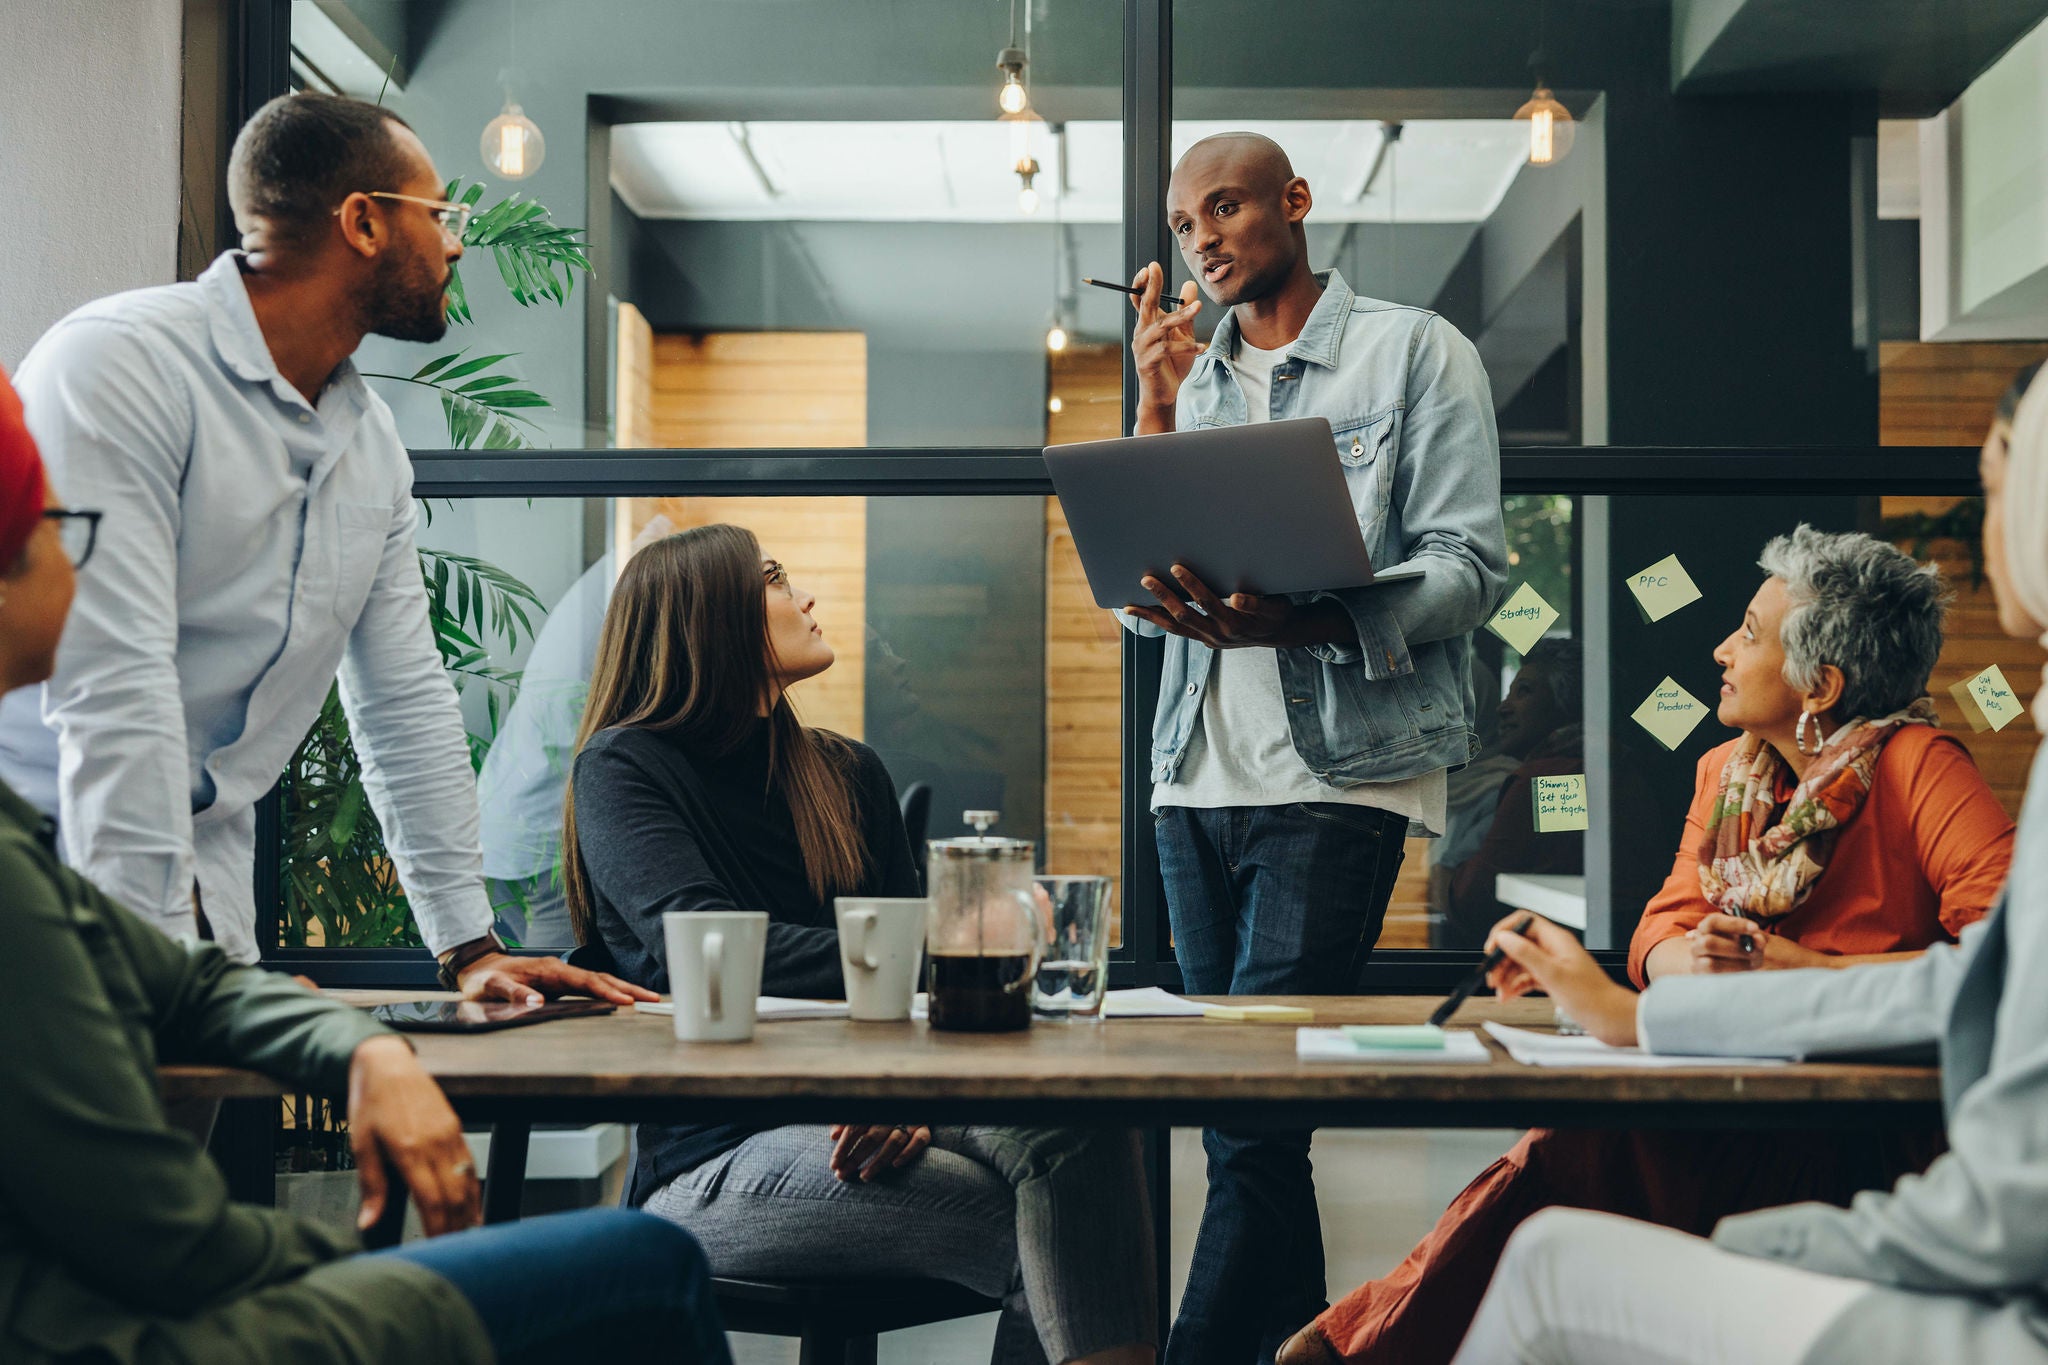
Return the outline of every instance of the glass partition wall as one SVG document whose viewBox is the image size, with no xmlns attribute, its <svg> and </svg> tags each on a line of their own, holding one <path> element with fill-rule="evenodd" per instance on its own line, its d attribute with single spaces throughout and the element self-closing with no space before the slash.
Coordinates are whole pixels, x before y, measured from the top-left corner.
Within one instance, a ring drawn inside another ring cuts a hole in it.
<svg viewBox="0 0 2048 1365">
<path fill-rule="evenodd" d="M 1071 0 L 788 0 L 775 4 L 447 0 L 314 6 L 250 0 L 249 100 L 295 85 L 384 98 L 485 213 L 469 236 L 463 319 L 437 347 L 370 341 L 357 361 L 397 411 L 423 497 L 422 557 L 480 775 L 490 891 L 506 936 L 535 951 L 566 945 L 557 881 L 559 805 L 597 624 L 619 565 L 649 535 L 719 520 L 747 525 L 818 601 L 838 662 L 792 694 L 805 718 L 872 744 L 902 790 L 930 792 L 929 834 L 956 833 L 961 810 L 995 807 L 1049 869 L 1117 879 L 1116 984 L 1176 983 L 1144 780 L 1160 653 L 1093 607 L 1038 448 L 1119 434 L 1133 418 L 1126 301 L 1081 279 L 1126 280 L 1152 259 L 1185 279 L 1164 216 L 1173 159 L 1207 132 L 1248 128 L 1279 140 L 1316 193 L 1307 246 L 1361 293 L 1434 310 L 1474 340 L 1488 369 L 1501 441 L 1512 582 L 1549 606 L 1538 637 L 1477 631 L 1472 683 L 1483 748 L 1452 778 L 1446 836 L 1413 841 L 1365 987 L 1434 991 L 1469 968 L 1482 926 L 1532 885 L 1612 963 L 1672 859 L 1699 756 L 1720 741 L 1711 653 L 1755 587 L 1762 542 L 1802 521 L 1905 538 L 1931 527 L 1968 532 L 1969 456 L 1877 446 L 1876 364 L 1851 335 L 1848 147 L 1869 111 L 1819 96 L 1752 113 L 1680 101 L 1652 74 L 1669 41 L 1662 9 L 1552 3 L 1546 45 L 1559 104 L 1546 162 L 1529 118 L 1531 47 L 1512 4 L 1378 7 L 1369 34 L 1343 0 L 1308 0 L 1278 20 L 1249 6 Z M 432 975 L 355 779 L 344 718 L 330 708 L 267 806 L 259 890 L 275 958 L 335 984 L 423 984 Z M 1950 558 L 1965 594 L 1934 694 L 2003 797 L 2015 804 L 2032 727 L 1969 734 L 1944 689 L 1997 653 L 1962 541 L 1917 546 Z M 1651 623 L 1626 581 L 1675 555 L 1701 596 Z M 506 225 L 536 211 L 556 248 L 536 276 Z M 1766 201 L 1811 235 L 1790 249 L 1740 218 Z M 484 139 L 509 103 L 546 138 Z"/>
</svg>

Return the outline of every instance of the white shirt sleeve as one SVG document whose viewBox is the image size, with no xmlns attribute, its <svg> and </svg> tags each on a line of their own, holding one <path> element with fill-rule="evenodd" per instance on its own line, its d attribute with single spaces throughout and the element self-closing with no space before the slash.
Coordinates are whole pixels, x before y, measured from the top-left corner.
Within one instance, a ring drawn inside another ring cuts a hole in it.
<svg viewBox="0 0 2048 1365">
<path fill-rule="evenodd" d="M 459 705 L 431 632 L 415 535 L 417 516 L 408 481 L 398 494 L 378 571 L 362 612 L 351 633 L 339 674 L 340 693 L 362 769 L 363 784 L 383 829 L 384 840 L 428 948 L 436 953 L 485 935 L 493 918 L 482 880 L 478 799 Z"/>
<path fill-rule="evenodd" d="M 83 570 L 45 702 L 45 718 L 58 733 L 59 822 L 68 862 L 118 902 L 173 936 L 194 934 L 193 773 L 177 668 L 180 492 L 194 435 L 188 394 L 155 361 L 142 338 L 117 322 L 83 318 L 61 325 L 37 346 L 17 378 L 29 424 L 49 466 L 53 485 L 69 507 L 103 513 L 95 554 Z"/>
</svg>

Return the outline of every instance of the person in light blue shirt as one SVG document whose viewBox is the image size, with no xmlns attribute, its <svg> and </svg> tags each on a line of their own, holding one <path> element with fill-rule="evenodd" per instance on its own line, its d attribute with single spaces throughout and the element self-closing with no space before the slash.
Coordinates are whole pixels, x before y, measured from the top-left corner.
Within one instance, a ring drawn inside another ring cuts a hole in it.
<svg viewBox="0 0 2048 1365">
<path fill-rule="evenodd" d="M 520 1000 L 572 989 L 627 1003 L 648 993 L 552 959 L 509 957 L 494 935 L 478 857 L 478 806 L 457 701 L 431 636 L 415 542 L 410 463 L 390 413 L 348 360 L 366 334 L 431 341 L 445 332 L 445 290 L 469 210 L 441 200 L 442 184 L 423 145 L 394 114 L 357 101 L 305 93 L 273 100 L 239 134 L 229 168 L 229 193 L 246 249 L 223 254 L 195 282 L 135 291 L 88 304 L 61 321 L 32 348 L 16 375 L 30 427 L 65 498 L 104 511 L 100 550 L 83 574 L 52 680 L 11 699 L 0 776 L 23 791 L 55 791 L 66 860 L 113 896 L 170 934 L 209 934 L 236 961 L 255 961 L 255 804 L 277 780 L 338 679 L 369 797 L 423 936 L 451 986 Z"/>
<path fill-rule="evenodd" d="M 1168 225 L 1203 293 L 1227 309 L 1206 349 L 1193 336 L 1197 284 L 1185 284 L 1177 312 L 1161 309 L 1162 271 L 1155 262 L 1138 275 L 1133 355 L 1140 383 L 1139 434 L 1316 416 L 1328 419 L 1362 536 L 1375 566 L 1411 563 L 1423 571 L 1411 582 L 1274 597 L 1219 596 L 1183 567 L 1133 585 L 1125 626 L 1168 639 L 1150 752 L 1155 830 L 1175 946 L 1186 989 L 1198 994 L 1351 993 L 1376 942 L 1409 834 L 1444 832 L 1447 773 L 1479 752 L 1468 635 L 1497 607 L 1507 581 L 1497 442 L 1489 384 L 1473 345 L 1435 313 L 1355 295 L 1337 271 L 1311 271 L 1304 227 L 1313 195 L 1275 142 L 1240 132 L 1198 142 L 1177 164 L 1168 190 Z M 1238 1365 L 1267 1360 L 1288 1331 L 1324 1307 L 1324 1263 L 1306 1133 L 1206 1132 L 1210 1187 L 1185 1294 L 1166 1351 L 1168 1365 Z"/>
</svg>

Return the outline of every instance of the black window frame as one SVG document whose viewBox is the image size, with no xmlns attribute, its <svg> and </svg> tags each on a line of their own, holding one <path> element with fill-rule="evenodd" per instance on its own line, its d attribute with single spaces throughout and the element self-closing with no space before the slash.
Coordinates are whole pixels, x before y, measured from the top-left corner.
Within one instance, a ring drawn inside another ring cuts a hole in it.
<svg viewBox="0 0 2048 1365">
<path fill-rule="evenodd" d="M 832 496 L 1049 495 L 1054 491 L 1037 447 L 975 447 L 946 449 L 550 450 L 523 453 L 423 450 L 412 451 L 417 497 L 613 497 L 658 494 Z M 1612 496 L 1767 493 L 1970 495 L 1978 492 L 1975 448 L 1850 446 L 1722 447 L 1561 446 L 1508 448 L 1501 453 L 1502 492 Z M 1173 0 L 1123 0 L 1123 227 L 1127 274 L 1176 250 L 1163 213 L 1173 127 Z M 1163 651 L 1159 643 L 1128 636 L 1123 640 L 1123 945 L 1112 959 L 1111 984 L 1178 986 L 1153 842 L 1137 836 L 1149 824 L 1149 734 Z M 337 987 L 425 988 L 436 984 L 435 963 L 424 949 L 277 949 L 282 902 L 278 801 L 274 791 L 258 809 L 256 896 L 264 965 Z M 269 99 L 289 89 L 290 0 L 237 0 L 239 78 L 232 84 L 237 126 Z M 1476 953 L 1435 950 L 1388 950 L 1369 962 L 1362 988 L 1375 993 L 1427 993 L 1445 990 L 1471 969 Z M 1126 330 L 1123 414 L 1126 430 L 1136 421 L 1136 382 Z M 1624 952 L 1596 953 L 1611 972 L 1622 972 Z"/>
</svg>

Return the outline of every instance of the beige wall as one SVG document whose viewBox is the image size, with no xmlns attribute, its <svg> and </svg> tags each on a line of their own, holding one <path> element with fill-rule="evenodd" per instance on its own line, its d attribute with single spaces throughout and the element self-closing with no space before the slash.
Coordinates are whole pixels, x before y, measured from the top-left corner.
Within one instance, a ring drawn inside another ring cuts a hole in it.
<svg viewBox="0 0 2048 1365">
<path fill-rule="evenodd" d="M 9 266 L 0 280 L 0 364 L 12 370 L 51 323 L 92 298 L 176 279 L 181 120 L 181 0 L 65 0 L 8 5 L 0 42 L 0 242 L 5 244 Z"/>
</svg>

